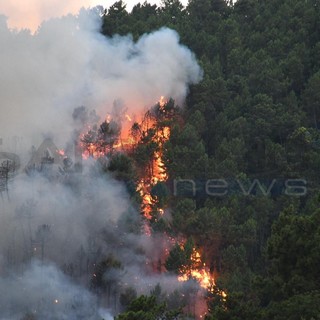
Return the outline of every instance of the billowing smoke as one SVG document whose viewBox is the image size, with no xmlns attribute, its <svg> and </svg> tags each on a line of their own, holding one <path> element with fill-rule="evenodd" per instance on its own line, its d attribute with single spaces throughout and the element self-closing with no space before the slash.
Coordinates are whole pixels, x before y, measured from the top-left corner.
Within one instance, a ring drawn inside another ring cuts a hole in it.
<svg viewBox="0 0 320 320">
<path fill-rule="evenodd" d="M 95 164 L 91 164 L 79 175 L 73 172 L 59 172 L 59 168 L 54 168 L 50 177 L 36 174 L 28 177 L 23 171 L 8 184 L 9 192 L 0 189 L 0 319 L 21 319 L 29 314 L 37 319 L 108 319 L 110 315 L 104 308 L 111 306 L 113 310 L 119 311 L 119 296 L 124 288 L 133 287 L 140 293 L 147 293 L 159 282 L 169 289 L 174 290 L 176 280 L 167 276 L 155 274 L 148 258 L 161 258 L 162 247 L 157 247 L 163 240 L 141 235 L 141 221 L 137 208 L 133 208 L 124 186 L 111 178 Z M 201 78 L 201 70 L 191 52 L 179 43 L 177 32 L 165 28 L 143 36 L 135 43 L 130 36 L 107 38 L 100 35 L 101 19 L 97 10 L 90 11 L 82 10 L 79 15 L 53 19 L 44 22 L 36 34 L 32 35 L 27 31 L 14 32 L 8 29 L 5 18 L 0 16 L 0 41 L 3 45 L 0 52 L 0 137 L 4 138 L 0 151 L 11 151 L 20 155 L 32 145 L 39 145 L 44 137 L 51 136 L 59 146 L 66 145 L 75 129 L 74 110 L 80 106 L 95 109 L 102 119 L 114 110 L 117 101 L 121 101 L 121 107 L 133 116 L 142 114 L 162 96 L 171 97 L 182 104 L 190 84 L 198 82 Z"/>
<path fill-rule="evenodd" d="M 71 15 L 46 21 L 41 26 L 36 34 L 32 35 L 26 31 L 15 32 L 8 29 L 5 18 L 0 16 L 0 41 L 3 45 L 0 54 L 0 96 L 1 102 L 0 137 L 16 136 L 23 137 L 25 141 L 30 138 L 36 139 L 41 134 L 54 133 L 56 141 L 63 142 L 72 128 L 71 115 L 74 108 L 81 105 L 95 109 L 103 119 L 116 99 L 121 99 L 132 115 L 140 114 L 143 109 L 152 105 L 162 96 L 171 97 L 180 102 L 185 98 L 189 84 L 198 82 L 201 78 L 201 70 L 190 50 L 180 44 L 178 33 L 166 28 L 143 36 L 135 43 L 130 36 L 107 38 L 100 34 L 101 20 L 98 9 L 89 11 L 82 10 L 77 17 Z"/>
<path fill-rule="evenodd" d="M 42 264 L 38 261 L 33 261 L 19 276 L 13 274 L 5 278 L 0 277 L 0 289 L 6 292 L 1 292 L 0 299 L 0 308 L 1 312 L 0 319 L 16 320 L 27 319 L 46 319 L 77 320 L 81 319 L 94 320 L 99 319 L 110 320 L 114 318 L 105 310 L 99 308 L 97 299 L 93 294 L 78 285 L 75 284 L 58 269 L 53 264 Z"/>
<path fill-rule="evenodd" d="M 90 165 L 82 174 L 66 177 L 61 181 L 41 174 L 30 176 L 23 174 L 16 177 L 10 184 L 9 198 L 4 193 L 0 199 L 1 217 L 0 233 L 1 237 L 0 246 L 0 309 L 2 313 L 0 319 L 20 319 L 24 316 L 30 314 L 40 320 L 49 319 L 101 319 L 102 310 L 110 308 L 115 312 L 120 311 L 119 297 L 128 288 L 134 288 L 138 294 L 148 294 L 160 282 L 163 289 L 171 292 L 180 286 L 176 277 L 161 274 L 152 263 L 157 263 L 161 250 L 161 236 L 155 238 L 141 234 L 142 223 L 138 211 L 133 208 L 126 190 L 122 184 L 102 174 L 95 165 Z M 110 313 L 105 311 L 104 317 Z"/>
<path fill-rule="evenodd" d="M 27 28 L 33 31 L 35 31 L 42 21 L 48 20 L 52 18 L 57 17 L 71 13 L 75 13 L 79 11 L 79 8 L 93 6 L 99 3 L 101 1 L 93 0 L 49 0 L 45 1 L 39 0 L 31 0 L 27 1 L 21 0 L 13 0 L 9 1 L 2 1 L 0 4 L 0 12 L 8 16 L 8 23 L 11 28 Z M 103 4 L 112 4 L 114 1 L 105 0 Z"/>
</svg>

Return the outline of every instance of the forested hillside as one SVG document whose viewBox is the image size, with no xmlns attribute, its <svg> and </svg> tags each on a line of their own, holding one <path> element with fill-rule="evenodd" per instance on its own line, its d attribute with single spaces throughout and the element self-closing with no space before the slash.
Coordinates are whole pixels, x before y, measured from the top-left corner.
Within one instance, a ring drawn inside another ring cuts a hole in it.
<svg viewBox="0 0 320 320">
<path fill-rule="evenodd" d="M 165 26 L 177 31 L 183 43 L 194 52 L 203 70 L 203 80 L 191 88 L 184 106 L 169 100 L 165 116 L 159 119 L 171 129 L 170 139 L 163 142 L 164 167 L 169 179 L 152 190 L 162 207 L 170 208 L 171 219 L 164 219 L 155 213 L 150 221 L 154 232 L 166 232 L 174 236 L 181 235 L 199 247 L 216 280 L 216 288 L 208 293 L 209 319 L 284 319 L 320 319 L 320 279 L 318 271 L 320 260 L 320 216 L 319 205 L 320 133 L 320 0 L 239 0 L 234 4 L 219 0 L 191 0 L 185 9 L 178 0 L 164 0 L 161 7 L 145 3 L 136 5 L 129 14 L 124 1 L 118 1 L 103 13 L 102 33 L 107 36 L 131 34 L 134 39 Z M 160 313 L 163 319 L 174 319 L 174 315 L 165 313 L 166 306 L 142 296 L 130 304 L 127 311 L 118 319 L 156 319 Z M 132 155 L 115 160 L 109 168 L 118 179 L 128 181 L 132 176 L 132 163 L 144 165 L 153 144 L 146 138 Z M 184 257 L 176 247 L 166 260 L 166 269 L 176 274 L 189 257 Z M 226 298 L 221 299 L 220 290 L 226 292 Z M 176 190 L 178 180 L 183 187 Z"/>
</svg>

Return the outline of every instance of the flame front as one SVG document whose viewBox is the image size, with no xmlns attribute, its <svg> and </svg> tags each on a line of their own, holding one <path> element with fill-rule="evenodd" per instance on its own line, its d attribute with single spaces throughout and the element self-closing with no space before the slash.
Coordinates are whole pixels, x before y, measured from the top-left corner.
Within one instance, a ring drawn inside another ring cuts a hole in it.
<svg viewBox="0 0 320 320">
<path fill-rule="evenodd" d="M 213 276 L 210 273 L 208 268 L 207 268 L 205 263 L 203 263 L 199 251 L 197 251 L 195 247 L 193 250 L 192 254 L 190 258 L 191 262 L 191 266 L 182 266 L 180 270 L 181 274 L 178 278 L 178 280 L 182 282 L 187 281 L 192 278 L 198 281 L 199 285 L 203 288 L 209 291 L 212 291 L 213 287 L 215 284 Z"/>
<path fill-rule="evenodd" d="M 142 200 L 141 207 L 141 211 L 145 217 L 144 232 L 147 236 L 152 236 L 151 221 L 156 215 L 164 215 L 165 211 L 164 208 L 160 208 L 156 198 L 152 196 L 151 192 L 152 188 L 160 182 L 167 182 L 168 176 L 163 158 L 164 144 L 170 139 L 170 129 L 166 121 L 171 118 L 166 108 L 167 100 L 162 96 L 155 107 L 155 115 L 149 110 L 141 122 L 133 122 L 132 117 L 128 114 L 124 114 L 121 118 L 122 123 L 116 123 L 109 113 L 106 117 L 103 125 L 98 129 L 89 127 L 87 133 L 81 135 L 80 140 L 83 151 L 83 158 L 86 159 L 90 157 L 96 158 L 109 155 L 115 150 L 130 153 L 138 146 L 144 144 L 146 140 L 151 141 L 156 147 L 151 156 L 150 162 L 147 167 L 142 169 L 140 173 L 140 178 L 137 183 L 137 191 L 140 195 Z M 215 285 L 214 278 L 209 269 L 203 261 L 199 250 L 194 247 L 190 258 L 190 264 L 181 267 L 179 271 L 178 282 L 184 282 L 194 278 L 199 283 L 200 287 L 209 292 L 213 293 Z M 198 291 L 198 299 L 202 305 L 201 310 L 198 314 L 202 318 L 207 312 L 205 296 L 203 292 Z M 110 135 L 109 140 L 100 139 L 103 129 L 108 130 L 108 133 L 115 131 L 118 134 L 114 136 Z M 166 235 L 171 244 L 164 249 L 164 259 L 169 255 L 169 251 L 175 240 Z M 224 299 L 227 295 L 221 291 L 221 295 Z M 122 129 L 117 132 L 118 128 Z"/>
<path fill-rule="evenodd" d="M 151 194 L 151 189 L 159 182 L 163 182 L 167 181 L 168 177 L 165 168 L 165 164 L 163 160 L 163 148 L 164 144 L 170 137 L 170 128 L 166 126 L 161 128 L 157 128 L 156 132 L 154 136 L 154 142 L 158 145 L 158 150 L 154 152 L 153 156 L 152 163 L 151 177 L 144 177 L 139 181 L 137 189 L 142 198 L 142 211 L 146 219 L 150 220 L 152 217 L 151 212 L 152 214 L 153 200 Z M 167 101 L 165 99 L 162 95 L 158 102 L 159 108 L 161 112 L 164 112 L 164 107 Z M 155 123 L 149 120 L 147 126 L 152 126 L 156 128 Z M 157 210 L 161 215 L 164 214 L 164 210 L 165 209 L 161 208 Z"/>
</svg>

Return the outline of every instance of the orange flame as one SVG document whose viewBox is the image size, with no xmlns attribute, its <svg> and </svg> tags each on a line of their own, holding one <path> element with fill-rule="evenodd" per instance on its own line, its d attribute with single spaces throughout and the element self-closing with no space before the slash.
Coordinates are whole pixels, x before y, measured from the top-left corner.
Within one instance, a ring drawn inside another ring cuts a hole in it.
<svg viewBox="0 0 320 320">
<path fill-rule="evenodd" d="M 139 180 L 137 187 L 137 191 L 140 195 L 142 199 L 141 210 L 148 221 L 152 218 L 152 212 L 154 204 L 154 200 L 151 195 L 151 189 L 159 182 L 165 182 L 169 178 L 165 168 L 165 163 L 163 159 L 163 150 L 165 142 L 170 138 L 170 126 L 159 127 L 153 117 L 146 118 L 145 122 L 137 123 L 139 132 L 147 131 L 151 128 L 156 130 L 153 139 L 157 146 L 157 150 L 153 155 L 153 160 L 149 174 L 151 177 L 147 174 Z M 184 282 L 192 278 L 196 280 L 202 288 L 212 293 L 215 285 L 214 278 L 209 269 L 202 260 L 200 252 L 193 248 L 191 256 L 191 265 L 183 266 L 180 271 L 181 275 L 178 277 L 178 281 Z M 118 141 L 109 148 L 101 151 L 101 148 L 93 143 L 85 144 L 85 150 L 82 155 L 84 159 L 91 157 L 97 158 L 104 155 L 113 149 L 130 150 L 129 148 L 133 146 L 139 141 L 137 137 L 130 136 L 130 127 L 128 122 L 132 122 L 132 118 L 129 114 L 125 114 L 121 133 Z M 164 96 L 161 96 L 158 102 L 158 107 L 162 114 L 162 116 L 166 116 L 165 106 L 167 102 Z M 144 225 L 144 232 L 147 236 L 151 236 L 151 225 L 146 221 Z M 112 120 L 110 113 L 106 117 L 106 122 L 110 123 Z M 160 215 L 164 215 L 164 208 L 157 209 Z M 165 255 L 169 255 L 169 247 L 164 249 Z M 226 296 L 225 292 L 221 292 L 221 295 L 224 299 Z M 168 238 L 174 243 L 177 240 Z M 82 134 L 81 142 L 85 136 Z M 84 147 L 84 143 L 80 144 Z M 204 314 L 199 317 L 202 318 Z"/>
<path fill-rule="evenodd" d="M 197 280 L 200 286 L 205 289 L 211 291 L 213 286 L 215 285 L 215 282 L 213 277 L 206 266 L 202 261 L 200 253 L 195 249 L 197 248 L 193 248 L 193 250 L 190 260 L 191 258 L 192 265 L 190 266 L 183 266 L 180 270 L 183 274 L 178 277 L 178 281 L 183 282 L 188 280 L 191 278 Z"/>
<path fill-rule="evenodd" d="M 165 169 L 165 164 L 162 157 L 163 147 L 164 143 L 169 139 L 170 135 L 170 129 L 171 128 L 167 127 L 157 129 L 154 139 L 158 146 L 158 151 L 155 152 L 153 156 L 152 171 L 152 175 L 149 179 L 145 177 L 140 180 L 137 190 L 140 194 L 142 198 L 142 210 L 144 214 L 145 218 L 150 219 L 153 217 L 151 215 L 153 202 L 152 197 L 150 193 L 153 186 L 155 186 L 158 182 L 162 182 L 168 180 L 168 176 Z M 161 108 L 165 107 L 166 101 L 162 95 L 158 103 Z M 164 213 L 164 209 L 160 208 L 159 212 L 162 216 Z"/>
<path fill-rule="evenodd" d="M 167 102 L 167 101 L 164 96 L 161 96 L 158 102 L 161 108 L 163 108 Z"/>
</svg>

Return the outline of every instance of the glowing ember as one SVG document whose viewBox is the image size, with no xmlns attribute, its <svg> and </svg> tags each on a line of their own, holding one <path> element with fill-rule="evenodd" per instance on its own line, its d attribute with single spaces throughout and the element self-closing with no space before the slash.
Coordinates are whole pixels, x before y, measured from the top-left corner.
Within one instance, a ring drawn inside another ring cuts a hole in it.
<svg viewBox="0 0 320 320">
<path fill-rule="evenodd" d="M 127 114 L 126 113 L 125 117 L 130 123 L 132 120 L 132 118 Z"/>
</svg>

